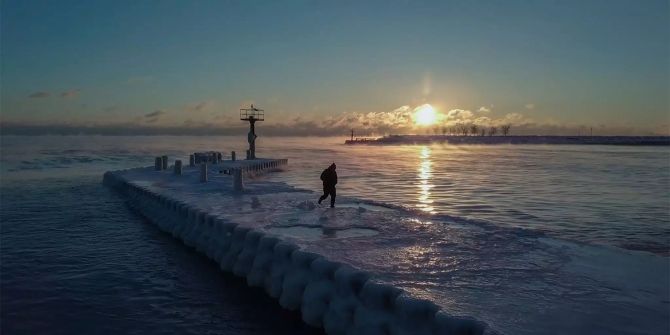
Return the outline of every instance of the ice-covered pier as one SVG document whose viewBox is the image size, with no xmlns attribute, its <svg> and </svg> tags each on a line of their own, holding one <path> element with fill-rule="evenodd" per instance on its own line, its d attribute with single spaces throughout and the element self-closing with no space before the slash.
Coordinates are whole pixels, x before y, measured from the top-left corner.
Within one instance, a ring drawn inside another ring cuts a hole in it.
<svg viewBox="0 0 670 335">
<path fill-rule="evenodd" d="M 431 226 L 423 224 L 404 210 L 362 203 L 354 199 L 346 199 L 334 209 L 318 207 L 315 193 L 254 176 L 260 174 L 276 171 L 286 164 L 287 160 L 259 159 L 228 161 L 216 159 L 209 163 L 191 164 L 168 164 L 160 156 L 154 166 L 104 173 L 104 184 L 116 190 L 129 199 L 129 204 L 150 221 L 188 246 L 195 248 L 220 265 L 222 270 L 244 278 L 250 286 L 261 287 L 285 308 L 299 311 L 307 324 L 322 328 L 329 334 L 490 334 L 494 332 L 484 323 L 468 317 L 453 315 L 441 308 L 431 292 L 422 288 L 419 270 L 431 265 L 430 272 L 436 272 L 449 265 L 433 260 L 417 246 L 432 243 Z M 235 185 L 244 178 L 244 186 L 241 190 Z"/>
</svg>

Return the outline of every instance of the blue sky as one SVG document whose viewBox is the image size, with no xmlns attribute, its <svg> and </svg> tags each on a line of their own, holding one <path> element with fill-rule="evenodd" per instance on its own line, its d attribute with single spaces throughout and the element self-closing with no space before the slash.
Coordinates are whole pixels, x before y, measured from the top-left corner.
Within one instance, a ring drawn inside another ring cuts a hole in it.
<svg viewBox="0 0 670 335">
<path fill-rule="evenodd" d="M 268 123 L 284 124 L 286 131 L 294 127 L 371 127 L 379 123 L 402 129 L 406 114 L 428 102 L 444 115 L 443 122 L 517 123 L 517 127 L 537 132 L 571 132 L 580 127 L 595 127 L 605 133 L 667 133 L 670 122 L 669 92 L 670 60 L 669 1 L 393 1 L 8 1 L 1 2 L 2 28 L 2 124 L 21 124 L 132 127 L 226 127 L 239 125 L 237 109 L 252 102 L 267 109 Z"/>
</svg>

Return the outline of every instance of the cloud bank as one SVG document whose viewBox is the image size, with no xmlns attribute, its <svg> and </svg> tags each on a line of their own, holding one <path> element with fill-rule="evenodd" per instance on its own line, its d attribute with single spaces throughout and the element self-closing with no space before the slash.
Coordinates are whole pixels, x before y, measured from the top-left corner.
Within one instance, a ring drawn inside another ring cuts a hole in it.
<svg viewBox="0 0 670 335">
<path fill-rule="evenodd" d="M 347 112 L 319 119 L 307 120 L 300 117 L 283 118 L 278 116 L 279 121 L 273 121 L 270 113 L 268 120 L 257 125 L 257 133 L 266 136 L 347 136 L 353 128 L 357 136 L 379 136 L 395 134 L 422 134 L 459 133 L 462 128 L 476 126 L 479 130 L 511 125 L 511 135 L 573 135 L 590 133 L 592 127 L 594 135 L 670 135 L 670 124 L 657 125 L 654 129 L 644 129 L 628 126 L 565 124 L 550 122 L 539 122 L 517 112 L 495 115 L 490 108 L 481 107 L 474 110 L 464 109 L 454 109 L 438 112 L 437 123 L 429 126 L 416 126 L 413 119 L 415 111 L 425 105 L 415 106 L 404 105 L 389 111 L 367 112 Z M 43 124 L 12 122 L 0 122 L 0 129 L 3 134 L 29 135 L 58 134 L 145 135 L 243 135 L 248 131 L 247 124 L 226 113 L 210 113 L 211 103 L 202 102 L 190 105 L 179 111 L 170 111 L 168 119 L 166 110 L 156 110 L 125 122 L 100 124 L 62 123 Z"/>
</svg>

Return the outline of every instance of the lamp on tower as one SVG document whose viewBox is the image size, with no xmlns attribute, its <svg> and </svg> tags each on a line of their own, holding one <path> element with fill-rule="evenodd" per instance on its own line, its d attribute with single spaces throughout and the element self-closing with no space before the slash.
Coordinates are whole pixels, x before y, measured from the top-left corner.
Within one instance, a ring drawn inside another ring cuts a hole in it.
<svg viewBox="0 0 670 335">
<path fill-rule="evenodd" d="M 240 109 L 240 120 L 248 121 L 250 125 L 250 130 L 248 136 L 249 149 L 247 152 L 247 159 L 255 159 L 255 141 L 257 137 L 255 133 L 255 122 L 260 121 L 264 121 L 264 110 L 255 107 L 252 103 L 250 108 L 246 108 Z"/>
</svg>

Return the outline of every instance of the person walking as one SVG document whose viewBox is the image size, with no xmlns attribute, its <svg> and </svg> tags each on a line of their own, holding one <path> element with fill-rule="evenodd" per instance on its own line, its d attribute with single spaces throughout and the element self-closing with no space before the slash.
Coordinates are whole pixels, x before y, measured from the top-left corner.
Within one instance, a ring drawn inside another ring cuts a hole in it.
<svg viewBox="0 0 670 335">
<path fill-rule="evenodd" d="M 323 183 L 323 195 L 319 198 L 318 202 L 319 204 L 329 196 L 331 197 L 331 203 L 330 207 L 333 208 L 335 203 L 336 195 L 336 190 L 335 186 L 338 182 L 335 162 L 323 171 L 320 177 Z"/>
</svg>

